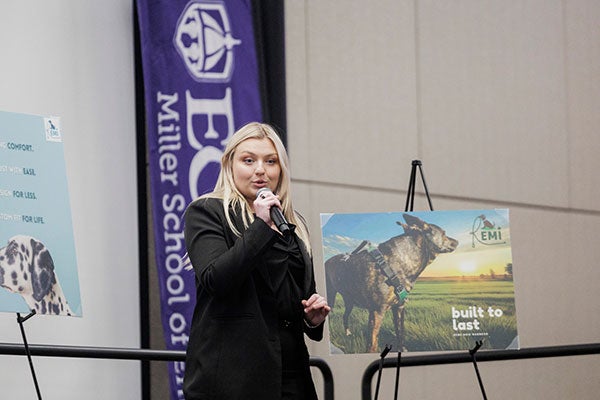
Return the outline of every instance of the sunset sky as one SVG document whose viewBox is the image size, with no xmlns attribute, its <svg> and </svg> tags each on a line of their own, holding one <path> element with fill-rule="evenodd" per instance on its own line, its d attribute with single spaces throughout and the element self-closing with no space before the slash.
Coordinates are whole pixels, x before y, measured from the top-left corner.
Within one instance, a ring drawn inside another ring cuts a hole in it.
<svg viewBox="0 0 600 400">
<path fill-rule="evenodd" d="M 512 262 L 510 243 L 509 214 L 506 208 L 496 210 L 470 210 L 415 212 L 407 213 L 419 218 L 428 223 L 437 225 L 446 231 L 446 235 L 459 241 L 459 245 L 454 252 L 440 255 L 423 273 L 421 277 L 475 276 L 482 274 L 488 274 L 491 268 L 498 275 L 504 274 L 506 265 Z M 336 254 L 350 252 L 364 240 L 369 240 L 374 244 L 378 244 L 403 233 L 403 228 L 396 221 L 404 222 L 403 213 L 392 213 L 332 214 L 321 214 L 321 221 L 323 237 L 323 252 L 325 260 Z M 497 236 L 495 240 L 481 240 L 482 232 L 486 230 L 483 224 L 484 220 L 492 227 L 487 231 Z"/>
</svg>

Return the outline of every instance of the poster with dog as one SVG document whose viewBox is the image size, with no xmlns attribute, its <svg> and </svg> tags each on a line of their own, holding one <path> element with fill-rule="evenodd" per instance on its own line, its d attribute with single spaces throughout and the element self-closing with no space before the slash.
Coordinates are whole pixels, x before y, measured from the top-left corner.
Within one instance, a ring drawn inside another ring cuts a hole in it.
<svg viewBox="0 0 600 400">
<path fill-rule="evenodd" d="M 484 349 L 519 349 L 509 224 L 509 212 L 506 208 L 485 210 L 434 211 L 395 213 L 321 214 L 322 238 L 327 298 L 332 310 L 328 318 L 331 354 L 380 353 L 386 345 L 391 345 L 394 351 L 451 351 L 472 349 L 479 340 Z"/>
<path fill-rule="evenodd" d="M 1 312 L 16 312 L 28 314 L 32 311 L 45 315 L 82 316 L 77 268 L 62 138 L 59 118 L 7 112 L 0 112 L 0 308 Z"/>
</svg>

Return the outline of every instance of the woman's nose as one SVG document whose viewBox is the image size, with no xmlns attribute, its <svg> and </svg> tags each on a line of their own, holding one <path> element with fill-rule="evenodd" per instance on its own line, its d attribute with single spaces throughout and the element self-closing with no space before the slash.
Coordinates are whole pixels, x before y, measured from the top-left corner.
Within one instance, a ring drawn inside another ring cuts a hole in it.
<svg viewBox="0 0 600 400">
<path fill-rule="evenodd" d="M 262 162 L 258 162 L 256 165 L 255 172 L 257 174 L 261 174 L 265 173 L 265 169 L 263 164 Z"/>
</svg>

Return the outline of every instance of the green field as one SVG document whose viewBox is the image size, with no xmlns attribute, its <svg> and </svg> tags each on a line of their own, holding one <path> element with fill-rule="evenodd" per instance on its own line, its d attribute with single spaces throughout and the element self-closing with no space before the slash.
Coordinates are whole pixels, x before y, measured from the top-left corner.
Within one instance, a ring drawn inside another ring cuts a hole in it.
<svg viewBox="0 0 600 400">
<path fill-rule="evenodd" d="M 474 347 L 475 341 L 483 340 L 483 349 L 503 349 L 509 346 L 517 334 L 517 325 L 514 301 L 514 285 L 512 281 L 481 279 L 431 279 L 419 280 L 409 295 L 405 315 L 405 328 L 404 351 L 421 351 L 466 350 Z M 361 308 L 355 307 L 350 317 L 349 326 L 352 334 L 348 336 L 344 330 L 342 318 L 344 310 L 344 302 L 339 293 L 336 298 L 335 306 L 329 317 L 329 323 L 331 344 L 345 353 L 363 353 L 367 351 L 368 319 L 368 312 Z M 379 352 L 388 344 L 393 344 L 393 348 L 397 351 L 396 340 L 391 311 L 387 311 L 379 335 Z M 452 307 L 465 311 L 480 307 L 484 312 L 483 318 L 478 315 L 453 318 Z M 497 313 L 503 312 L 500 317 L 490 317 L 487 311 L 490 306 Z M 466 324 L 477 319 L 478 329 L 467 329 Z"/>
</svg>

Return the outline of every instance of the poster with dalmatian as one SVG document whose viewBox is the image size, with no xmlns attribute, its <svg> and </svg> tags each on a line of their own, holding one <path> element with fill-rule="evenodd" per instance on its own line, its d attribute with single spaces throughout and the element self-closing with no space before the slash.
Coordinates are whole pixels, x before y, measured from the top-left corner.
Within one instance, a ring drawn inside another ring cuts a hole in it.
<svg viewBox="0 0 600 400">
<path fill-rule="evenodd" d="M 82 316 L 80 294 L 62 138 L 59 118 L 0 111 L 0 311 L 28 314 L 32 311 L 44 315 Z"/>
</svg>

